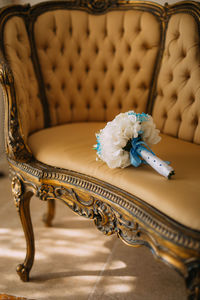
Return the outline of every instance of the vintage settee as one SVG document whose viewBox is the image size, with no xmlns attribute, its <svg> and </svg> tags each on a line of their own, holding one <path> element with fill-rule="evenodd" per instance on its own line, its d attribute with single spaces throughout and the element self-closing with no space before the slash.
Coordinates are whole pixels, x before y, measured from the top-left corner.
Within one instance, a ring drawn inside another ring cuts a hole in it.
<svg viewBox="0 0 200 300">
<path fill-rule="evenodd" d="M 200 299 L 200 103 L 200 4 L 196 2 L 181 2 L 171 6 L 139 1 L 97 0 L 78 0 L 42 3 L 32 7 L 28 5 L 16 5 L 3 8 L 0 12 L 1 82 L 4 91 L 6 111 L 5 132 L 7 155 L 11 171 L 13 196 L 24 230 L 27 246 L 27 253 L 24 262 L 17 267 L 17 272 L 23 281 L 28 281 L 34 258 L 34 237 L 29 208 L 30 199 L 33 194 L 48 202 L 48 210 L 45 224 L 50 225 L 54 215 L 55 199 L 61 200 L 76 213 L 93 220 L 97 228 L 107 235 L 116 234 L 127 244 L 133 246 L 144 245 L 150 248 L 155 256 L 177 270 L 185 279 L 189 299 Z M 138 168 L 110 169 L 104 162 L 96 161 L 96 154 L 92 147 L 95 142 L 95 134 L 119 113 L 130 110 L 151 113 L 162 135 L 162 141 L 152 149 L 164 160 L 169 160 L 175 169 L 176 175 L 169 181 L 144 164 Z"/>
</svg>

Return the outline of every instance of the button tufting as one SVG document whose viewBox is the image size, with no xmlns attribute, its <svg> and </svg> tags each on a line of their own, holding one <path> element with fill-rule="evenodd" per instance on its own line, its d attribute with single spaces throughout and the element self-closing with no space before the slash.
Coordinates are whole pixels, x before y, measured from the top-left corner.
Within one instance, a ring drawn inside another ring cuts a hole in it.
<svg viewBox="0 0 200 300">
<path fill-rule="evenodd" d="M 85 68 L 85 73 L 89 73 L 90 69 L 89 65 L 86 65 Z"/>
<path fill-rule="evenodd" d="M 77 48 L 77 52 L 79 56 L 81 53 L 81 49 L 80 44 Z"/>
<path fill-rule="evenodd" d="M 141 32 L 141 26 L 139 24 L 136 28 L 135 26 L 135 31 L 137 34 Z"/>
<path fill-rule="evenodd" d="M 61 89 L 64 90 L 66 87 L 66 85 L 64 81 L 61 85 Z"/>
<path fill-rule="evenodd" d="M 103 104 L 103 108 L 106 110 L 107 109 L 107 105 L 105 101 Z"/>
<path fill-rule="evenodd" d="M 129 44 L 127 44 L 127 52 L 130 53 L 131 51 L 131 45 Z"/>
<path fill-rule="evenodd" d="M 162 97 L 164 96 L 163 91 L 164 90 L 160 89 L 158 90 L 158 94 L 161 98 Z"/>
<path fill-rule="evenodd" d="M 147 87 L 145 83 L 143 82 L 142 82 L 139 87 L 140 89 L 145 90 L 147 89 Z"/>
<path fill-rule="evenodd" d="M 116 49 L 115 45 L 112 45 L 112 51 L 114 55 L 116 51 Z"/>
<path fill-rule="evenodd" d="M 141 48 L 144 50 L 148 50 L 149 48 L 149 47 L 146 42 L 144 42 L 141 44 Z"/>
<path fill-rule="evenodd" d="M 89 27 L 88 29 L 87 27 L 86 32 L 87 37 L 89 37 L 90 33 Z"/>
<path fill-rule="evenodd" d="M 163 118 L 166 119 L 167 119 L 168 115 L 167 116 L 167 112 L 164 112 L 163 114 Z"/>
<path fill-rule="evenodd" d="M 122 73 L 124 69 L 123 65 L 121 64 L 119 64 L 119 72 Z"/>
<path fill-rule="evenodd" d="M 140 69 L 140 67 L 139 63 L 135 63 L 133 66 L 133 68 L 137 73 Z"/>
<path fill-rule="evenodd" d="M 195 102 L 195 96 L 193 94 L 190 96 L 190 100 L 191 104 Z"/>
<path fill-rule="evenodd" d="M 192 122 L 193 125 L 196 126 L 197 126 L 199 122 L 198 117 L 199 116 L 195 116 Z"/>
<path fill-rule="evenodd" d="M 71 25 L 69 28 L 69 32 L 70 36 L 72 36 L 72 32 L 73 32 Z"/>
<path fill-rule="evenodd" d="M 51 88 L 51 86 L 48 82 L 46 85 L 47 90 L 50 90 Z"/>
<path fill-rule="evenodd" d="M 65 46 L 66 45 L 62 44 L 60 50 L 62 55 L 63 53 L 64 55 Z"/>
<path fill-rule="evenodd" d="M 17 40 L 20 42 L 22 42 L 22 35 L 19 33 L 17 33 Z"/>
<path fill-rule="evenodd" d="M 180 37 L 180 31 L 179 33 L 178 31 L 174 33 L 174 38 L 177 39 Z"/>
<path fill-rule="evenodd" d="M 186 71 L 185 72 L 184 76 L 186 80 L 189 80 L 191 76 L 190 72 L 188 70 Z"/>
<path fill-rule="evenodd" d="M 175 92 L 174 95 L 173 93 L 171 97 L 175 102 L 177 100 L 178 96 Z"/>
<path fill-rule="evenodd" d="M 74 107 L 74 103 L 72 101 L 70 104 L 70 109 L 72 110 Z"/>
<path fill-rule="evenodd" d="M 89 101 L 86 106 L 87 109 L 89 110 L 91 107 Z"/>
<path fill-rule="evenodd" d="M 115 88 L 113 83 L 112 85 L 111 83 L 110 89 L 113 94 Z"/>
<path fill-rule="evenodd" d="M 53 64 L 52 66 L 52 70 L 54 73 L 57 67 L 56 64 Z"/>
<path fill-rule="evenodd" d="M 173 73 L 171 73 L 173 72 L 169 73 L 169 82 L 173 81 Z"/>
<path fill-rule="evenodd" d="M 47 43 L 43 46 L 43 49 L 45 53 L 47 51 L 49 47 Z"/>
<path fill-rule="evenodd" d="M 138 108 L 138 105 L 135 101 L 133 104 L 133 108 L 136 109 Z"/>
<path fill-rule="evenodd" d="M 98 87 L 97 82 L 94 86 L 94 91 L 97 92 L 98 91 Z"/>
<path fill-rule="evenodd" d="M 118 107 L 121 111 L 122 107 L 122 103 L 120 101 L 118 104 Z"/>
<path fill-rule="evenodd" d="M 96 45 L 95 44 L 94 51 L 97 55 L 99 52 L 99 47 Z"/>
<path fill-rule="evenodd" d="M 57 30 L 57 28 L 58 27 L 54 26 L 53 29 L 54 34 L 56 34 Z"/>
<path fill-rule="evenodd" d="M 126 91 L 129 91 L 130 89 L 130 83 L 128 82 L 127 81 L 125 87 Z"/>
<path fill-rule="evenodd" d="M 82 87 L 81 83 L 78 83 L 77 86 L 78 91 L 81 91 Z"/>
<path fill-rule="evenodd" d="M 56 102 L 55 105 L 55 109 L 58 109 L 60 105 L 59 102 Z"/>
<path fill-rule="evenodd" d="M 72 72 L 73 70 L 73 65 L 71 63 L 69 66 L 69 71 Z"/>
<path fill-rule="evenodd" d="M 121 36 L 122 38 L 125 32 L 125 30 L 123 26 L 121 29 Z"/>
<path fill-rule="evenodd" d="M 184 58 L 186 57 L 187 53 L 186 51 L 182 49 L 181 53 L 181 57 Z"/>
<path fill-rule="evenodd" d="M 20 61 L 22 58 L 18 51 L 16 51 L 16 55 L 19 59 Z"/>
<path fill-rule="evenodd" d="M 181 122 L 182 121 L 182 117 L 180 113 L 177 117 L 177 121 Z"/>
<path fill-rule="evenodd" d="M 106 73 L 108 69 L 106 65 L 104 65 L 103 70 L 104 73 Z"/>
</svg>

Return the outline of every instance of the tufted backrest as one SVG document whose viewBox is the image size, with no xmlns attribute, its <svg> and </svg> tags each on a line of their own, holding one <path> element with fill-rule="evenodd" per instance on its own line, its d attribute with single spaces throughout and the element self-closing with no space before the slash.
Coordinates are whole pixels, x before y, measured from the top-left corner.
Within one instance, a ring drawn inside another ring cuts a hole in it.
<svg viewBox="0 0 200 300">
<path fill-rule="evenodd" d="M 57 10 L 44 13 L 38 17 L 35 23 L 34 32 L 37 51 L 44 81 L 44 85 L 50 112 L 51 125 L 55 125 L 73 121 L 108 121 L 120 112 L 132 109 L 142 112 L 146 110 L 150 89 L 160 42 L 160 23 L 152 13 L 140 11 L 114 11 L 106 14 L 95 16 L 83 11 Z"/>
<path fill-rule="evenodd" d="M 200 144 L 200 37 L 198 24 L 193 15 L 181 13 L 172 16 L 169 21 L 167 31 L 163 57 L 157 85 L 157 95 L 153 112 L 153 117 L 161 131 L 167 134 L 192 142 Z"/>
<path fill-rule="evenodd" d="M 13 74 L 16 99 L 18 109 L 19 117 L 22 129 L 22 134 L 25 140 L 30 133 L 38 130 L 44 127 L 44 120 L 42 104 L 41 105 L 38 83 L 35 73 L 33 64 L 31 56 L 31 48 L 29 39 L 25 24 L 24 18 L 19 16 L 15 16 L 7 21 L 4 27 L 3 36 L 3 44 L 5 53 Z"/>
<path fill-rule="evenodd" d="M 11 68 L 14 82 L 14 89 L 11 96 L 16 100 L 22 135 L 25 141 L 30 134 L 45 127 L 63 124 L 68 122 L 95 121 L 109 121 L 119 113 L 133 109 L 137 112 L 150 112 L 151 106 L 154 119 L 161 132 L 189 141 L 200 144 L 200 60 L 199 19 L 200 4 L 193 2 L 164 7 L 148 2 L 136 1 L 118 2 L 117 0 L 93 1 L 80 0 L 80 2 L 66 1 L 42 3 L 33 7 L 17 5 L 0 12 L 1 53 Z"/>
</svg>

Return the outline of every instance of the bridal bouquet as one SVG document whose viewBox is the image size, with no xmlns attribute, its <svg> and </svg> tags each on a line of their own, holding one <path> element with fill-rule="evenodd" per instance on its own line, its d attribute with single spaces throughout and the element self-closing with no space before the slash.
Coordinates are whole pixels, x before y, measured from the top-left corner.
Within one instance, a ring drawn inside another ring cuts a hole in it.
<svg viewBox="0 0 200 300">
<path fill-rule="evenodd" d="M 168 178 L 175 174 L 173 168 L 166 162 L 157 157 L 151 150 L 150 147 L 152 144 L 156 144 L 162 139 L 159 135 L 159 131 L 156 127 L 151 116 L 144 113 L 135 113 L 133 110 L 125 113 L 121 113 L 115 117 L 113 121 L 107 123 L 107 125 L 96 134 L 97 144 L 93 146 L 97 153 L 97 160 L 98 158 L 107 163 L 110 168 L 124 168 L 130 165 L 137 167 L 143 163 L 147 163 L 152 167 L 160 174 Z"/>
</svg>

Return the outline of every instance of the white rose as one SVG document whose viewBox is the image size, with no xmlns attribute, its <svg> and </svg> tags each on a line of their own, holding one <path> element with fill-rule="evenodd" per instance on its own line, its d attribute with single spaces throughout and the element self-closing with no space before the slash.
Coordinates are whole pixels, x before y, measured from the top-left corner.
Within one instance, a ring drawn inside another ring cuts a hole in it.
<svg viewBox="0 0 200 300">
<path fill-rule="evenodd" d="M 150 145 L 153 144 L 157 144 L 161 139 L 161 137 L 159 135 L 160 132 L 156 127 L 151 116 L 148 117 L 150 118 L 146 121 L 142 122 L 141 127 L 142 132 L 143 130 L 142 136 L 142 140 L 148 144 Z"/>
</svg>

